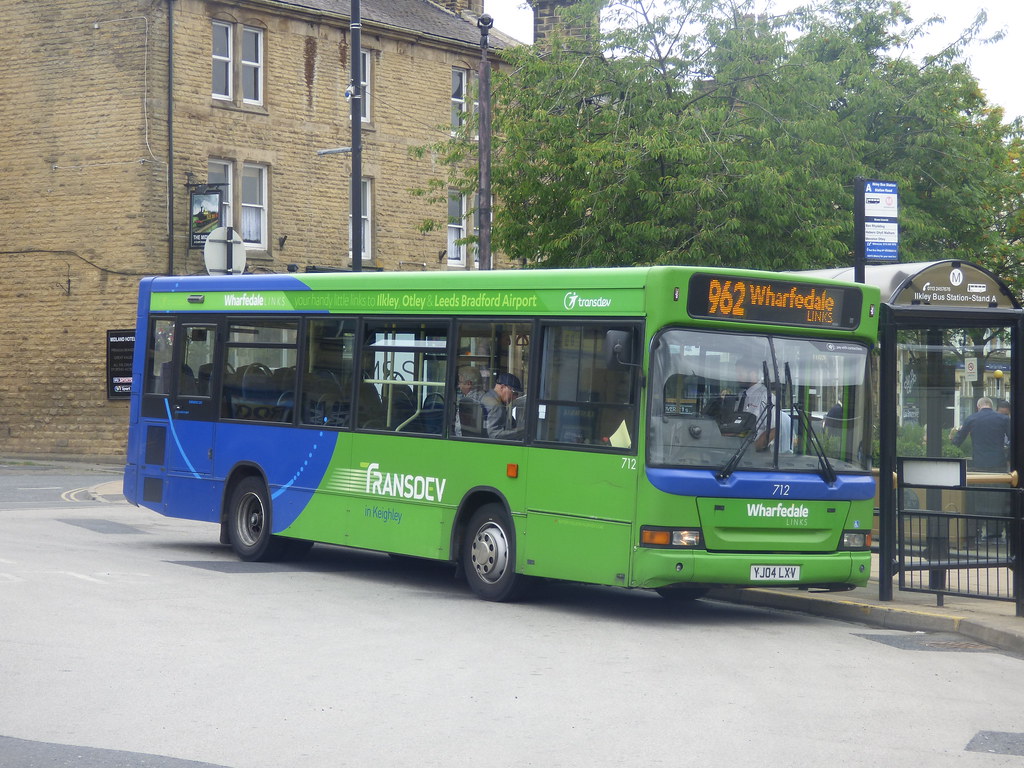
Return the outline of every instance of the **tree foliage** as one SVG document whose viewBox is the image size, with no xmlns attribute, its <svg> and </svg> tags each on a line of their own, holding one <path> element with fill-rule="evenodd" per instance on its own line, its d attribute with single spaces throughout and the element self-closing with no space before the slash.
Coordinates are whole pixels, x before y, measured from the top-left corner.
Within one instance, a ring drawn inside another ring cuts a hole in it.
<svg viewBox="0 0 1024 768">
<path fill-rule="evenodd" d="M 1020 287 L 1023 226 L 1020 122 L 1006 123 L 1001 109 L 989 104 L 962 57 L 963 47 L 981 35 L 985 13 L 948 48 L 914 62 L 906 52 L 933 19 L 915 26 L 902 3 L 891 0 L 831 0 L 784 14 L 758 13 L 753 0 L 666 0 L 655 15 L 651 0 L 620 0 L 604 10 L 606 32 L 587 39 L 554 38 L 547 50 L 525 47 L 506 52 L 513 66 L 494 77 L 493 246 L 525 264 L 551 267 L 682 263 L 780 270 L 852 264 L 854 179 L 859 176 L 899 182 L 902 261 L 962 258 L 990 267 Z M 456 138 L 442 156 L 456 168 L 474 152 L 472 141 Z M 467 191 L 475 186 L 474 173 L 463 162 L 454 182 Z M 580 0 L 579 13 L 594 13 L 599 0 Z"/>
</svg>

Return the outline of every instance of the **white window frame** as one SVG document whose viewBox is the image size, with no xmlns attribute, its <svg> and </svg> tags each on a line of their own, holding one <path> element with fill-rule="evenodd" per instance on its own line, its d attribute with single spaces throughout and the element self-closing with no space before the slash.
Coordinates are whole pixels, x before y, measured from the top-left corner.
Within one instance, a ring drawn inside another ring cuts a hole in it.
<svg viewBox="0 0 1024 768">
<path fill-rule="evenodd" d="M 233 182 L 234 166 L 233 161 L 216 158 L 210 158 L 208 162 L 208 174 L 207 178 L 209 183 L 218 183 L 221 191 L 221 220 L 224 226 L 233 226 L 232 205 L 234 186 Z M 221 173 L 211 173 L 216 167 Z"/>
<path fill-rule="evenodd" d="M 242 31 L 242 49 L 240 53 L 240 61 L 241 91 L 244 104 L 263 105 L 264 79 L 264 68 L 263 64 L 264 54 L 264 30 L 256 27 L 243 26 Z M 255 59 L 246 59 L 246 42 L 251 37 L 255 37 Z M 247 88 L 250 78 L 254 78 L 255 82 L 255 93 L 253 97 L 246 94 Z"/>
<path fill-rule="evenodd" d="M 457 241 L 463 239 L 467 236 L 467 221 L 468 201 L 467 196 L 454 189 L 449 189 L 448 206 L 447 249 L 447 262 L 449 267 L 463 268 L 467 267 L 467 254 L 468 246 L 464 244 L 458 244 Z M 457 209 L 453 211 L 453 204 L 457 204 Z"/>
<path fill-rule="evenodd" d="M 369 123 L 372 112 L 371 107 L 371 91 L 370 84 L 372 80 L 372 62 L 373 58 L 369 50 L 362 49 L 360 52 L 361 97 L 361 121 L 364 123 Z"/>
<path fill-rule="evenodd" d="M 362 228 L 362 263 L 372 262 L 373 246 L 372 206 L 373 200 L 373 187 L 371 178 L 363 177 L 360 184 L 360 189 L 362 200 L 361 206 Z M 348 219 L 348 253 L 350 261 L 353 261 L 352 238 L 352 218 L 350 205 Z"/>
<path fill-rule="evenodd" d="M 217 20 L 213 20 L 211 30 L 212 59 L 211 80 L 211 95 L 215 100 L 233 101 L 233 91 L 234 71 L 233 60 L 234 30 L 232 24 Z M 226 55 L 217 53 L 217 30 L 227 31 L 227 50 Z M 226 93 L 216 92 L 215 87 L 216 74 L 219 71 L 223 71 L 225 75 Z"/>
<path fill-rule="evenodd" d="M 459 129 L 464 125 L 467 119 L 467 90 L 469 86 L 469 70 L 464 68 L 452 67 L 451 121 L 451 130 L 453 137 Z"/>
<path fill-rule="evenodd" d="M 240 199 L 240 206 L 242 218 L 240 233 L 247 248 L 251 250 L 267 250 L 269 241 L 268 232 L 268 189 L 269 169 L 268 165 L 257 163 L 242 163 L 242 181 Z M 246 183 L 247 176 L 254 171 L 258 174 L 258 184 L 256 188 L 258 199 L 250 198 L 252 190 Z M 247 218 L 250 222 L 254 216 L 259 229 L 258 236 L 254 240 L 251 236 L 250 225 L 247 225 Z"/>
</svg>

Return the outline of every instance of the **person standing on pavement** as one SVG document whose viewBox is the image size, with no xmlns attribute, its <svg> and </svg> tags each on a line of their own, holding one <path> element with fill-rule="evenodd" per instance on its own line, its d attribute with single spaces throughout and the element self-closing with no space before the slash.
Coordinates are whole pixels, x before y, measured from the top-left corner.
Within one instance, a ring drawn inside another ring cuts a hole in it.
<svg viewBox="0 0 1024 768">
<path fill-rule="evenodd" d="M 987 397 L 982 397 L 977 402 L 977 410 L 965 420 L 960 429 L 953 428 L 950 433 L 950 439 L 955 446 L 961 446 L 969 436 L 972 444 L 972 469 L 981 472 L 1007 472 L 1005 446 L 1009 438 L 1010 426 L 1009 416 L 996 412 L 993 408 L 993 401 Z"/>
<path fill-rule="evenodd" d="M 976 472 L 1004 473 L 1008 471 L 1006 448 L 1009 439 L 1010 417 L 993 410 L 993 401 L 986 396 L 977 400 L 977 410 L 966 419 L 958 431 L 955 427 L 949 435 L 954 446 L 960 446 L 970 436 L 973 457 L 971 467 Z M 968 511 L 973 514 L 1007 517 L 1010 513 L 1008 495 L 977 490 L 968 492 Z M 979 520 L 969 520 L 968 534 L 998 538 L 1003 535 L 1004 527 L 996 520 L 991 518 L 983 522 Z"/>
</svg>

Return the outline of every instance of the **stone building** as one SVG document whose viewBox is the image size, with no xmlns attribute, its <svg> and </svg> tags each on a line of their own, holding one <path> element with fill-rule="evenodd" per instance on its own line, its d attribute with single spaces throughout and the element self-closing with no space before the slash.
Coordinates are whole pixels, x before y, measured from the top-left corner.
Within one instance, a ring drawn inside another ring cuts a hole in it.
<svg viewBox="0 0 1024 768">
<path fill-rule="evenodd" d="M 203 273 L 203 251 L 190 240 L 190 194 L 213 182 L 222 193 L 222 216 L 243 237 L 248 271 L 282 272 L 288 269 L 349 268 L 349 155 L 317 153 L 351 144 L 349 0 L 0 0 L 5 28 L 0 43 L 0 222 L 3 274 L 0 293 L 0 455 L 122 457 L 128 402 L 113 396 L 107 355 L 134 326 L 136 284 L 143 275 Z M 429 153 L 417 159 L 409 150 L 443 139 L 472 103 L 472 84 L 480 56 L 479 17 L 484 0 L 361 0 L 364 89 L 362 126 L 363 266 L 383 270 L 472 269 L 473 254 L 453 241 L 472 232 L 469 202 L 456 197 L 446 202 L 410 193 L 447 172 Z M 515 43 L 495 29 L 489 37 L 497 67 L 502 49 Z M 423 232 L 423 221 L 443 221 L 453 214 L 448 227 Z"/>
</svg>

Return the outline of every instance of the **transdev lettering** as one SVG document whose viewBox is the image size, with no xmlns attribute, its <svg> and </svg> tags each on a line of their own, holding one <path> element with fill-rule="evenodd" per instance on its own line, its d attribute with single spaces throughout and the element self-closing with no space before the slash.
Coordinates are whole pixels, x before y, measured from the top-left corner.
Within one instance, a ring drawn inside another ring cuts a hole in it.
<svg viewBox="0 0 1024 768">
<path fill-rule="evenodd" d="M 366 471 L 366 493 L 382 496 L 442 502 L 447 479 L 398 473 L 381 472 L 379 463 L 370 463 Z"/>
</svg>

